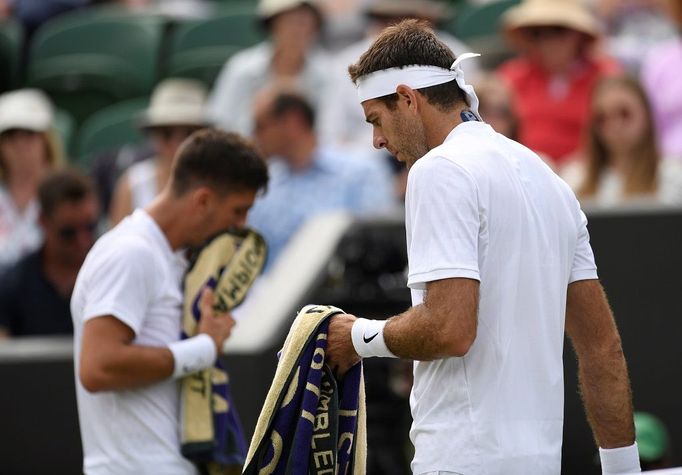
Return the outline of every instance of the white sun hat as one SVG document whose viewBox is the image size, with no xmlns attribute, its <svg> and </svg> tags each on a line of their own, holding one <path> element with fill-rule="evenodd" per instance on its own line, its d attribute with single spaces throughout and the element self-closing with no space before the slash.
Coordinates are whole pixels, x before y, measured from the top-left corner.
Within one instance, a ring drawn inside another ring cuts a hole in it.
<svg viewBox="0 0 682 475">
<path fill-rule="evenodd" d="M 54 116 L 52 104 L 46 94 L 39 90 L 35 89 L 20 89 L 0 95 L 0 133 L 13 129 L 19 129 L 28 130 L 36 132 L 46 132 L 52 129 Z"/>
<path fill-rule="evenodd" d="M 204 126 L 209 125 L 206 110 L 207 90 L 201 82 L 190 79 L 171 78 L 165 80 L 158 84 L 152 94 L 149 107 L 143 112 L 139 127 L 146 128 L 180 126 Z"/>
</svg>

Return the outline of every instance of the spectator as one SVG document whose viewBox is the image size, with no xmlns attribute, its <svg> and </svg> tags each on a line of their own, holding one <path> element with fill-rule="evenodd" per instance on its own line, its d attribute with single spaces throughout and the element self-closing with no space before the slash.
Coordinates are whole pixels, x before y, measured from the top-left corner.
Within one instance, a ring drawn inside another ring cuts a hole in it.
<svg viewBox="0 0 682 475">
<path fill-rule="evenodd" d="M 651 102 L 660 143 L 665 156 L 682 160 L 682 83 L 679 76 L 682 69 L 682 0 L 668 0 L 671 15 L 680 31 L 676 38 L 659 46 L 652 51 L 645 61 L 642 67 L 642 82 Z"/>
<path fill-rule="evenodd" d="M 99 216 L 98 203 L 90 180 L 78 173 L 71 171 L 61 171 L 51 175 L 40 185 L 39 196 L 41 210 L 40 225 L 46 238 L 41 248 L 24 257 L 0 277 L 0 333 L 13 336 L 57 334 L 71 334 L 73 330 L 69 302 L 79 269 L 95 240 L 95 230 Z"/>
<path fill-rule="evenodd" d="M 512 103 L 510 91 L 504 82 L 498 76 L 491 74 L 481 74 L 474 84 L 479 101 L 479 113 L 484 121 L 493 127 L 495 131 L 513 140 L 517 140 L 518 132 L 518 119 Z"/>
<path fill-rule="evenodd" d="M 682 205 L 682 167 L 671 161 L 662 160 L 656 143 L 650 107 L 643 90 L 637 81 L 626 76 L 603 79 L 594 90 L 587 130 L 586 154 L 583 161 L 569 164 L 562 174 L 566 180 L 577 192 L 578 197 L 584 202 L 604 206 L 638 202 L 647 202 L 670 205 Z"/>
<path fill-rule="evenodd" d="M 274 262 L 288 241 L 306 219 L 326 211 L 345 210 L 358 214 L 366 214 L 390 209 L 392 205 L 390 176 L 379 161 L 357 158 L 318 144 L 314 129 L 314 109 L 300 94 L 283 89 L 267 89 L 258 94 L 254 106 L 257 143 L 266 157 L 270 157 L 270 180 L 266 194 L 257 200 L 249 216 L 249 223 L 264 235 L 269 246 L 269 259 L 268 266 Z"/>
<path fill-rule="evenodd" d="M 170 177 L 173 159 L 182 142 L 195 131 L 207 125 L 205 109 L 206 91 L 201 83 L 188 79 L 167 79 L 157 86 L 152 96 L 149 108 L 144 114 L 141 126 L 149 135 L 154 153 L 153 158 L 141 161 L 130 166 L 120 179 L 112 200 L 110 212 L 110 225 L 115 225 L 137 208 L 142 208 L 149 204 L 165 185 Z"/>
<path fill-rule="evenodd" d="M 356 61 L 369 47 L 382 30 L 407 18 L 417 18 L 435 26 L 448 18 L 449 11 L 443 3 L 433 0 L 370 0 L 365 12 L 369 22 L 365 38 L 343 50 L 334 56 L 332 73 L 329 74 L 333 93 L 325 96 L 320 111 L 320 132 L 323 140 L 351 149 L 367 151 L 371 140 L 371 127 L 366 123 L 364 114 L 353 85 L 348 79 L 347 67 Z M 456 55 L 471 51 L 467 45 L 446 32 L 437 31 L 438 37 L 448 45 Z M 472 60 L 464 64 L 463 68 L 468 77 L 475 77 L 479 69 L 478 60 Z"/>
<path fill-rule="evenodd" d="M 270 35 L 270 39 L 236 54 L 224 66 L 217 79 L 209 100 L 209 116 L 216 125 L 226 130 L 250 135 L 253 131 L 251 106 L 256 92 L 269 84 L 283 79 L 296 81 L 314 104 L 319 104 L 325 92 L 329 75 L 326 56 L 316 47 L 322 23 L 322 16 L 315 2 L 311 0 L 261 0 L 257 10 L 263 25 Z"/>
<path fill-rule="evenodd" d="M 24 255 L 38 248 L 41 244 L 42 236 L 38 225 L 39 207 L 37 196 L 38 185 L 50 170 L 59 167 L 63 159 L 57 136 L 52 130 L 53 124 L 53 114 L 52 107 L 47 97 L 40 91 L 27 89 L 10 92 L 0 95 L 0 269 L 11 265 Z"/>
<path fill-rule="evenodd" d="M 642 60 L 655 45 L 674 36 L 675 32 L 674 26 L 666 15 L 662 4 L 664 0 L 591 0 L 595 3 L 596 11 L 606 27 L 606 34 L 605 49 L 625 67 L 631 74 L 638 74 Z"/>
<path fill-rule="evenodd" d="M 610 60 L 593 58 L 593 46 L 598 37 L 598 27 L 597 20 L 580 0 L 524 0 L 521 4 L 508 10 L 503 17 L 504 32 L 511 44 L 522 51 L 521 56 L 503 63 L 499 69 L 501 76 L 510 87 L 519 117 L 519 140 L 534 151 L 547 155 L 555 165 L 560 165 L 579 148 L 581 133 L 587 119 L 589 100 L 594 85 L 602 75 L 618 71 L 618 66 Z"/>
</svg>

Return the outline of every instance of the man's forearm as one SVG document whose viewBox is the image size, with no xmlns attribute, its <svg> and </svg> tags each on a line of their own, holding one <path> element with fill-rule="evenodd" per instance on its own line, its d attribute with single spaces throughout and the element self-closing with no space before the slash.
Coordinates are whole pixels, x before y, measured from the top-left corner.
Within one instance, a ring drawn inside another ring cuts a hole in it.
<svg viewBox="0 0 682 475">
<path fill-rule="evenodd" d="M 581 392 L 586 412 L 598 445 L 603 448 L 623 447 L 634 443 L 635 439 L 633 416 L 632 398 L 626 363 L 623 354 L 620 343 L 614 343 L 608 351 L 603 351 L 600 355 L 579 364 L 579 378 Z"/>
</svg>

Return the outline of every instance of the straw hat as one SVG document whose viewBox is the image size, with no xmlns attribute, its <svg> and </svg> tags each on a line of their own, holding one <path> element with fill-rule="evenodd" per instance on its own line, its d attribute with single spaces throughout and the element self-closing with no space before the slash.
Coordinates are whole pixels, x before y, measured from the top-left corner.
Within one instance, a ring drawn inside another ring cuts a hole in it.
<svg viewBox="0 0 682 475">
<path fill-rule="evenodd" d="M 371 17 L 386 18 L 392 18 L 411 17 L 421 19 L 425 19 L 435 23 L 447 20 L 451 15 L 451 10 L 446 3 L 433 0 L 375 0 L 366 8 L 366 14 Z"/>
<path fill-rule="evenodd" d="M 202 83 L 189 79 L 167 79 L 158 84 L 152 94 L 149 107 L 143 112 L 139 127 L 146 128 L 177 126 L 204 126 L 209 124 L 205 108 L 207 92 Z"/>
<path fill-rule="evenodd" d="M 13 129 L 19 129 L 28 130 L 36 132 L 47 132 L 52 128 L 54 115 L 52 105 L 49 99 L 42 91 L 35 89 L 23 89 L 13 91 L 0 95 L 0 133 Z"/>
<path fill-rule="evenodd" d="M 261 0 L 258 5 L 257 12 L 260 19 L 267 25 L 269 21 L 275 16 L 284 12 L 303 6 L 307 6 L 313 9 L 321 24 L 322 18 L 322 14 L 316 0 Z"/>
<path fill-rule="evenodd" d="M 574 30 L 582 33 L 592 40 L 596 39 L 600 33 L 600 26 L 596 17 L 582 0 L 524 0 L 520 5 L 510 8 L 502 17 L 503 29 L 509 40 L 519 46 L 523 46 L 527 43 L 522 30 L 529 27 L 546 26 L 559 26 Z"/>
</svg>

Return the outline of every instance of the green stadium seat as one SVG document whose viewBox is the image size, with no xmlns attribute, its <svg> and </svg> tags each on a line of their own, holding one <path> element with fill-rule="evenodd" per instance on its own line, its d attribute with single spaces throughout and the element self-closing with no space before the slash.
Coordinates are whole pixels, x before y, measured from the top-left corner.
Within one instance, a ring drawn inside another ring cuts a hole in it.
<svg viewBox="0 0 682 475">
<path fill-rule="evenodd" d="M 458 10 L 455 17 L 446 28 L 448 30 L 457 37 L 463 40 L 474 38 L 498 35 L 499 29 L 499 22 L 502 15 L 509 8 L 519 3 L 519 0 L 499 0 L 494 2 L 481 5 L 476 5 L 472 4 L 464 5 Z"/>
<path fill-rule="evenodd" d="M 513 54 L 500 33 L 500 23 L 501 17 L 506 10 L 519 3 L 519 0 L 498 0 L 498 1 L 482 5 L 463 4 L 457 11 L 455 18 L 443 28 L 465 42 L 470 46 L 471 50 L 482 54 L 481 63 L 485 69 L 493 69 Z"/>
<path fill-rule="evenodd" d="M 201 80 L 210 88 L 222 66 L 233 54 L 246 47 L 256 44 L 264 39 L 264 34 L 257 22 L 253 5 L 237 4 L 220 7 L 210 19 L 192 20 L 186 21 L 177 25 L 170 39 L 169 54 L 165 77 L 186 77 Z"/>
<path fill-rule="evenodd" d="M 149 98 L 144 97 L 128 100 L 112 105 L 95 113 L 84 122 L 79 131 L 77 140 L 76 153 L 80 166 L 87 168 L 91 160 L 96 153 L 117 148 L 123 145 L 140 143 L 144 141 L 144 136 L 137 126 L 140 114 L 148 105 Z"/>
<path fill-rule="evenodd" d="M 121 100 L 148 94 L 156 83 L 165 20 L 157 16 L 115 16 L 74 13 L 61 16 L 47 23 L 37 31 L 31 43 L 28 70 L 28 83 L 47 92 L 58 107 L 68 110 L 79 124 L 90 114 L 108 105 Z"/>
<path fill-rule="evenodd" d="M 69 112 L 61 109 L 56 109 L 54 115 L 54 128 L 61 141 L 64 148 L 64 151 L 68 157 L 73 157 L 72 148 L 74 135 L 76 128 L 76 124 L 74 119 Z"/>
<path fill-rule="evenodd" d="M 21 25 L 13 21 L 0 21 L 0 72 L 0 92 L 10 90 L 18 87 L 19 81 L 19 62 L 23 39 L 23 31 Z"/>
</svg>

